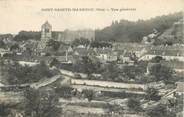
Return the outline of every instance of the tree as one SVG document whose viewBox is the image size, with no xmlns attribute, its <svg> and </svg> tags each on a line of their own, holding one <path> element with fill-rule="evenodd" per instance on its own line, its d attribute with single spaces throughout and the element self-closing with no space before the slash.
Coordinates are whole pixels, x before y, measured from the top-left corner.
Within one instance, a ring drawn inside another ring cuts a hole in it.
<svg viewBox="0 0 184 117">
<path fill-rule="evenodd" d="M 0 40 L 0 48 L 5 48 L 6 46 L 6 45 L 3 40 Z"/>
<path fill-rule="evenodd" d="M 167 110 L 166 105 L 162 104 L 160 104 L 152 108 L 147 110 L 146 113 L 149 117 L 176 117 L 176 114 L 171 111 Z"/>
<path fill-rule="evenodd" d="M 163 60 L 163 57 L 161 56 L 157 56 L 153 58 L 152 57 L 151 62 L 160 63 L 161 60 Z"/>
<path fill-rule="evenodd" d="M 3 103 L 1 103 L 0 106 L 0 117 L 7 117 L 10 113 L 10 109 L 8 105 Z"/>
<path fill-rule="evenodd" d="M 52 39 L 47 42 L 47 46 L 52 48 L 54 50 L 52 51 L 57 51 L 60 47 L 60 43 L 59 42 Z"/>
<path fill-rule="evenodd" d="M 10 47 L 10 51 L 18 50 L 20 48 L 18 44 L 15 44 Z"/>
<path fill-rule="evenodd" d="M 58 95 L 65 98 L 71 98 L 72 96 L 72 90 L 74 89 L 68 86 L 62 86 L 55 89 L 55 90 Z"/>
<path fill-rule="evenodd" d="M 11 64 L 7 65 L 8 69 L 7 67 L 7 80 L 9 84 L 21 84 L 25 82 L 26 80 L 27 82 L 27 75 L 28 75 L 27 73 L 31 72 L 30 67 L 26 66 L 22 66 L 16 62 L 13 63 L 15 64 Z"/>
<path fill-rule="evenodd" d="M 160 96 L 157 94 L 159 93 L 157 89 L 153 88 L 148 88 L 146 91 L 146 99 L 151 100 L 157 101 L 160 100 Z"/>
<path fill-rule="evenodd" d="M 174 83 L 172 82 L 173 80 L 173 70 L 169 67 L 159 64 L 156 64 L 152 66 L 150 70 L 150 75 L 151 75 L 155 76 L 155 80 L 153 81 L 163 81 L 167 84 L 170 83 Z"/>
<path fill-rule="evenodd" d="M 4 72 L 7 72 L 7 76 L 6 77 L 9 84 L 20 84 L 36 82 L 43 78 L 48 78 L 53 76 L 54 74 L 45 63 L 44 61 L 41 61 L 40 64 L 30 67 L 32 66 L 23 66 L 16 62 L 15 62 L 12 64 L 7 65 L 7 71 Z"/>
<path fill-rule="evenodd" d="M 39 40 L 41 37 L 41 32 L 29 31 L 20 31 L 14 38 L 15 41 L 26 41 L 30 39 Z"/>
<path fill-rule="evenodd" d="M 136 74 L 135 71 L 135 67 L 133 66 L 124 66 L 123 71 L 126 78 L 131 79 L 135 79 L 135 76 L 139 74 Z"/>
<path fill-rule="evenodd" d="M 31 117 L 52 117 L 50 116 L 56 117 L 60 117 L 61 111 L 61 109 L 57 107 L 58 101 L 58 97 L 54 91 L 52 90 L 39 90 L 31 89 L 32 88 L 28 89 L 24 92 L 25 100 L 25 112 L 26 116 Z"/>
<path fill-rule="evenodd" d="M 50 67 L 56 66 L 56 68 L 59 64 L 60 66 L 60 62 L 55 58 L 54 57 L 50 63 Z"/>
<path fill-rule="evenodd" d="M 94 95 L 94 91 L 89 89 L 84 89 L 82 92 L 83 95 L 84 93 L 84 97 L 88 99 L 88 101 L 91 101 L 93 99 Z"/>
<path fill-rule="evenodd" d="M 142 41 L 142 37 L 146 35 L 148 35 L 153 32 L 153 29 L 157 29 L 159 33 L 161 33 L 165 31 L 167 29 L 172 26 L 174 22 L 179 21 L 177 20 L 182 19 L 182 12 L 178 12 L 180 13 L 171 14 L 153 18 L 149 20 L 139 20 L 135 22 L 124 20 L 123 19 L 118 22 L 114 23 L 111 25 L 101 30 L 96 30 L 95 33 L 95 40 L 109 42 L 109 41 L 114 42 L 135 42 L 139 43 Z M 160 44 L 166 43 L 161 39 L 156 39 L 155 42 L 160 41 L 159 45 Z M 182 41 L 178 42 L 181 43 L 182 43 Z"/>
<path fill-rule="evenodd" d="M 140 101 L 138 99 L 134 98 L 129 98 L 128 101 L 127 106 L 132 110 L 136 111 L 137 112 L 142 110 L 141 106 L 140 105 Z"/>
<path fill-rule="evenodd" d="M 35 73 L 37 78 L 40 79 L 44 77 L 48 78 L 53 76 L 53 72 L 51 72 L 51 71 L 47 65 L 46 65 L 45 61 L 41 61 L 40 64 L 39 64 L 34 67 L 33 66 L 34 73 Z"/>
<path fill-rule="evenodd" d="M 88 76 L 92 73 L 94 73 L 98 71 L 100 64 L 100 63 L 94 61 L 87 56 L 83 56 L 81 60 L 77 60 L 73 67 L 74 71 L 80 72 L 88 74 Z"/>
<path fill-rule="evenodd" d="M 91 47 L 96 48 L 110 47 L 112 47 L 112 44 L 111 44 L 107 42 L 93 41 L 92 41 L 90 45 Z"/>
<path fill-rule="evenodd" d="M 88 39 L 84 38 L 78 38 L 80 39 L 76 39 L 72 42 L 72 46 L 77 46 L 82 45 L 87 46 L 91 43 L 90 42 Z"/>
<path fill-rule="evenodd" d="M 143 76 L 144 72 L 145 74 L 145 68 L 143 64 L 142 66 L 140 62 L 139 64 L 141 65 L 129 66 L 124 66 L 122 70 L 123 72 L 123 76 L 129 79 L 134 79 L 134 81 L 136 77 L 139 76 Z"/>
<path fill-rule="evenodd" d="M 108 64 L 105 70 L 102 74 L 103 78 L 107 80 L 117 81 L 119 79 L 117 79 L 119 74 L 119 70 L 116 64 L 111 63 L 109 64 Z"/>
<path fill-rule="evenodd" d="M 88 75 L 94 72 L 94 68 L 95 69 L 91 59 L 88 57 L 83 57 L 82 60 L 82 64 L 84 65 L 84 69 L 85 73 L 89 74 Z"/>
</svg>

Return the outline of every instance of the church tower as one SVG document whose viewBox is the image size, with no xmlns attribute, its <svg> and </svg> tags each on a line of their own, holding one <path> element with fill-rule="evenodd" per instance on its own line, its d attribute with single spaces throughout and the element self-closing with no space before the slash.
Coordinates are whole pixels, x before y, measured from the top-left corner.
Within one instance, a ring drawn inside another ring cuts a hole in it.
<svg viewBox="0 0 184 117">
<path fill-rule="evenodd" d="M 52 28 L 51 24 L 47 21 L 41 26 L 41 38 L 39 46 L 39 49 L 44 49 L 46 46 L 47 42 L 51 39 L 52 39 Z"/>
</svg>

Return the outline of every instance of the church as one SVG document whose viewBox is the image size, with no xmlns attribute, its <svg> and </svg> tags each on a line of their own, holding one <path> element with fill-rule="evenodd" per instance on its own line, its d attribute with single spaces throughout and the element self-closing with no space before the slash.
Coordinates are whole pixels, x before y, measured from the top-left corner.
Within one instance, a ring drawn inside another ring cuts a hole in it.
<svg viewBox="0 0 184 117">
<path fill-rule="evenodd" d="M 55 41 L 62 42 L 68 44 L 70 44 L 76 39 L 84 38 L 89 40 L 91 41 L 95 40 L 95 31 L 90 29 L 80 30 L 72 31 L 66 30 L 62 32 L 58 31 L 52 32 L 52 26 L 47 20 L 41 27 L 41 39 L 38 45 L 38 49 L 41 50 L 45 49 L 46 46 L 48 41 L 52 39 L 57 40 Z"/>
</svg>

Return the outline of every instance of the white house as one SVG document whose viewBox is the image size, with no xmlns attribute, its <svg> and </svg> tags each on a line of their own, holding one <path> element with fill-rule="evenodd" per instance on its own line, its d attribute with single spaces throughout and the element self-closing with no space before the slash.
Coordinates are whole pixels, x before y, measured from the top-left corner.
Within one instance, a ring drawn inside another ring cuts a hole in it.
<svg viewBox="0 0 184 117">
<path fill-rule="evenodd" d="M 118 55 L 117 57 L 117 52 L 107 48 L 102 48 L 104 49 L 97 49 L 96 52 L 96 57 L 100 59 L 101 61 L 108 62 L 117 61 Z"/>
<path fill-rule="evenodd" d="M 12 53 L 8 50 L 6 50 L 2 48 L 0 48 L 0 56 L 3 57 L 5 55 L 3 54 Z"/>
</svg>

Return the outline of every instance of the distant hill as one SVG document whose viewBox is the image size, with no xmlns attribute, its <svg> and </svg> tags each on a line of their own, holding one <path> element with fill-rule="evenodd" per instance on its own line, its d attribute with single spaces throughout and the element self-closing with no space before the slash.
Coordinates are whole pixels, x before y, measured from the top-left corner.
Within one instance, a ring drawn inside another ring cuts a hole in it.
<svg viewBox="0 0 184 117">
<path fill-rule="evenodd" d="M 177 13 L 166 15 L 156 17 L 149 20 L 139 20 L 135 22 L 126 20 L 115 21 L 109 26 L 101 30 L 96 30 L 95 35 L 95 39 L 100 41 L 123 42 L 138 42 L 138 43 L 142 41 L 143 36 L 146 36 L 154 31 L 152 30 L 155 29 L 161 34 L 166 30 L 170 28 L 173 24 L 175 22 L 179 21 L 182 17 L 182 12 L 179 12 Z"/>
</svg>

